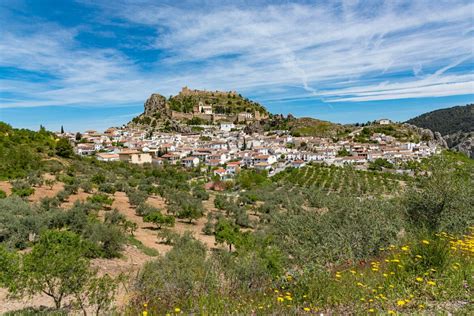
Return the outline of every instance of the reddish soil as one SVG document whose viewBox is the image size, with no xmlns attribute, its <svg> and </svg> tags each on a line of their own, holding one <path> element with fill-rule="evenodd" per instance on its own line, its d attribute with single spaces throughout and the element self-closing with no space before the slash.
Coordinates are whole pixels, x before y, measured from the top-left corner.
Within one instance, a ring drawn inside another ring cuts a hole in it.
<svg viewBox="0 0 474 316">
<path fill-rule="evenodd" d="M 114 203 L 112 204 L 112 208 L 116 208 L 119 212 L 125 215 L 127 219 L 137 224 L 138 228 L 134 233 L 135 238 L 141 242 L 147 247 L 155 249 L 159 251 L 159 253 L 164 253 L 170 250 L 171 246 L 166 245 L 158 243 L 157 231 L 151 224 L 143 222 L 142 217 L 135 215 L 135 209 L 130 206 L 128 198 L 124 192 L 116 192 L 114 195 Z"/>
<path fill-rule="evenodd" d="M 80 190 L 79 188 L 78 193 L 74 194 L 71 195 L 66 202 L 62 203 L 61 208 L 66 209 L 68 209 L 72 207 L 76 201 L 85 201 L 87 198 L 88 197 L 92 195 L 92 194 L 84 192 L 81 188 Z"/>
<path fill-rule="evenodd" d="M 12 188 L 11 184 L 7 181 L 0 181 L 0 190 L 4 191 L 7 195 L 10 195 L 11 193 L 11 188 Z"/>
<path fill-rule="evenodd" d="M 48 186 L 44 185 L 38 187 L 34 187 L 35 191 L 28 199 L 31 202 L 39 202 L 42 198 L 47 197 L 53 197 L 64 188 L 64 184 L 61 182 L 56 182 L 53 186 L 52 188 Z"/>
</svg>

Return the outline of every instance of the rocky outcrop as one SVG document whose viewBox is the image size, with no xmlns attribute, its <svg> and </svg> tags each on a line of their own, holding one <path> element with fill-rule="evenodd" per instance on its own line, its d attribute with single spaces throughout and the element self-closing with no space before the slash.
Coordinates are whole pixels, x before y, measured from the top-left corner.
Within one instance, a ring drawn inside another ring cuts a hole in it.
<svg viewBox="0 0 474 316">
<path fill-rule="evenodd" d="M 169 109 L 166 98 L 163 96 L 159 94 L 152 94 L 146 101 L 144 105 L 144 114 L 148 116 L 152 116 L 156 114 L 156 113 L 160 113 L 163 116 L 169 117 L 171 116 L 171 112 Z"/>
<path fill-rule="evenodd" d="M 422 140 L 427 140 L 433 142 L 439 146 L 443 148 L 448 148 L 447 142 L 446 141 L 439 132 L 434 132 L 429 129 L 422 128 L 411 124 L 405 123 L 404 126 L 409 129 L 421 136 Z"/>
<path fill-rule="evenodd" d="M 457 133 L 451 134 L 444 136 L 449 147 L 460 152 L 462 152 L 471 158 L 474 158 L 474 132 L 463 133 L 462 131 Z"/>
</svg>

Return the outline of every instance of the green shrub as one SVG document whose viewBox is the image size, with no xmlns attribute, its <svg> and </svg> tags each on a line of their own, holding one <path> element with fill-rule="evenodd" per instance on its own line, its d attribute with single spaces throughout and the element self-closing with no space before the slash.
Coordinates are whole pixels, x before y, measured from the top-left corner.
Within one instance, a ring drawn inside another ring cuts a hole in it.
<svg viewBox="0 0 474 316">
<path fill-rule="evenodd" d="M 356 198 L 339 198 L 333 197 L 332 204 L 328 206 L 329 210 L 321 215 L 311 211 L 304 211 L 296 213 L 286 213 L 280 212 L 272 216 L 269 233 L 274 239 L 281 250 L 293 257 L 295 263 L 302 264 L 309 261 L 323 264 L 331 262 L 336 263 L 341 263 L 347 260 L 361 259 L 377 255 L 380 248 L 396 241 L 403 224 L 402 219 L 402 213 L 396 203 L 380 201 L 361 201 Z"/>
<path fill-rule="evenodd" d="M 16 195 L 20 197 L 27 197 L 31 195 L 35 192 L 35 189 L 31 187 L 29 183 L 23 180 L 17 180 L 12 182 L 12 194 Z"/>
<path fill-rule="evenodd" d="M 170 227 L 174 226 L 175 220 L 174 216 L 169 216 L 161 214 L 162 213 L 158 211 L 154 211 L 154 212 L 149 213 L 143 217 L 144 222 L 149 222 L 155 224 L 160 230 L 163 225 L 166 226 L 170 226 Z"/>
<path fill-rule="evenodd" d="M 136 207 L 144 203 L 145 203 L 146 200 L 148 196 L 145 192 L 140 191 L 136 190 L 130 190 L 126 192 L 129 199 L 130 204 L 135 207 Z"/>
<path fill-rule="evenodd" d="M 90 196 L 86 200 L 92 203 L 97 204 L 101 206 L 108 206 L 112 205 L 113 201 L 113 198 L 110 197 L 106 194 L 101 193 L 97 193 Z"/>
<path fill-rule="evenodd" d="M 68 158 L 74 155 L 74 151 L 73 148 L 68 139 L 64 138 L 61 138 L 56 144 L 56 155 L 60 156 L 61 157 Z"/>
<path fill-rule="evenodd" d="M 217 278 L 206 258 L 206 248 L 198 241 L 194 239 L 189 235 L 185 235 L 177 240 L 174 247 L 163 257 L 145 264 L 140 275 L 135 284 L 136 302 L 148 302 L 149 309 L 154 311 L 158 314 L 162 314 L 174 309 L 177 306 L 183 307 L 203 295 L 212 295 L 214 289 L 217 284 Z M 157 300 L 158 297 L 162 299 Z"/>
</svg>

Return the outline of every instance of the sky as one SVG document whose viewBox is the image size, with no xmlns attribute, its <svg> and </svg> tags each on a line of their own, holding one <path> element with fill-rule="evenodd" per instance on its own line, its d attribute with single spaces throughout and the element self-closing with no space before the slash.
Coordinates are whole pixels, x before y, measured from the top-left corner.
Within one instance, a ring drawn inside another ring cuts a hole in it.
<svg viewBox="0 0 474 316">
<path fill-rule="evenodd" d="M 1 0 L 0 5 L 0 119 L 18 127 L 37 129 L 41 124 L 52 130 L 81 131 L 122 125 L 143 111 L 143 104 L 150 94 L 175 95 L 184 85 L 194 89 L 235 91 L 262 104 L 273 113 L 292 114 L 299 117 L 308 116 L 340 123 L 364 122 L 380 118 L 402 121 L 431 110 L 474 102 L 474 3 L 470 1 L 391 0 L 383 1 L 226 1 L 76 0 Z"/>
</svg>

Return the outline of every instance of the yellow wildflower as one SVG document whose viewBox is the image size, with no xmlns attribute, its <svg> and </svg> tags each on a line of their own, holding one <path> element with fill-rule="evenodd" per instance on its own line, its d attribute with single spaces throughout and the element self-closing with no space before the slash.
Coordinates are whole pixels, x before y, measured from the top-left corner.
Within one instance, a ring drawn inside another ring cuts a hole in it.
<svg viewBox="0 0 474 316">
<path fill-rule="evenodd" d="M 175 313 L 180 313 L 181 311 L 182 310 L 178 307 L 177 307 L 174 309 Z"/>
<path fill-rule="evenodd" d="M 400 250 L 405 251 L 409 251 L 409 247 L 408 246 L 404 246 L 400 248 L 402 249 Z"/>
<path fill-rule="evenodd" d="M 284 298 L 279 296 L 277 299 L 278 302 L 283 302 L 284 300 Z"/>
<path fill-rule="evenodd" d="M 375 311 L 372 307 L 371 309 L 367 310 L 371 313 L 375 312 Z"/>
<path fill-rule="evenodd" d="M 304 307 L 303 309 L 304 311 L 309 312 L 311 309 L 307 307 Z"/>
<path fill-rule="evenodd" d="M 427 240 L 422 240 L 422 243 L 427 245 L 431 243 Z"/>
<path fill-rule="evenodd" d="M 391 315 L 397 314 L 396 313 L 396 312 L 392 310 L 388 310 L 388 314 Z"/>
<path fill-rule="evenodd" d="M 407 303 L 403 300 L 398 300 L 397 303 L 398 306 L 403 306 Z"/>
<path fill-rule="evenodd" d="M 436 282 L 432 281 L 427 281 L 427 284 L 434 286 L 436 285 Z"/>
<path fill-rule="evenodd" d="M 423 281 L 423 278 L 422 277 L 418 277 L 417 276 L 416 281 L 421 282 Z"/>
</svg>

